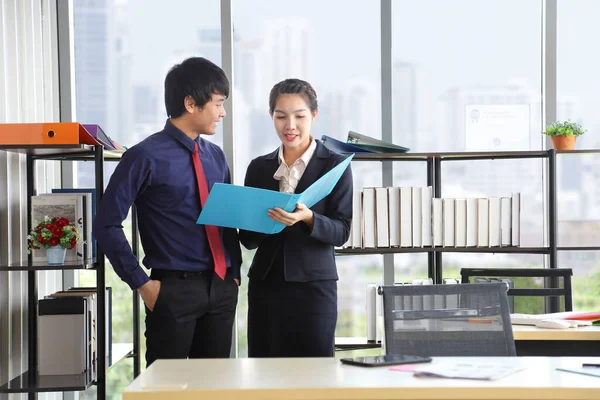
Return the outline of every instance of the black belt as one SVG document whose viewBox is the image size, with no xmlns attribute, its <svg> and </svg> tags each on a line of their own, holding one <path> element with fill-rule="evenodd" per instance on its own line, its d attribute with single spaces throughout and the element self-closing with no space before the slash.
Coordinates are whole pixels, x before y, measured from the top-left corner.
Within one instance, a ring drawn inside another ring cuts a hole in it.
<svg viewBox="0 0 600 400">
<path fill-rule="evenodd" d="M 191 279 L 200 277 L 206 274 L 211 271 L 189 271 L 173 270 L 155 269 L 151 270 L 150 278 L 154 280 L 161 280 L 168 277 L 174 277 L 178 279 Z"/>
</svg>

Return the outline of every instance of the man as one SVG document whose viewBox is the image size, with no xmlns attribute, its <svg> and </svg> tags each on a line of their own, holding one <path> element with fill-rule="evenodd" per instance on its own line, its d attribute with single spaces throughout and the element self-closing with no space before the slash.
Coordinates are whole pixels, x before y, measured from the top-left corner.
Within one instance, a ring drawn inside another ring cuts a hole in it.
<svg viewBox="0 0 600 400">
<path fill-rule="evenodd" d="M 230 173 L 223 151 L 217 146 L 203 139 L 199 135 L 214 135 L 219 121 L 226 115 L 223 104 L 229 93 L 229 82 L 223 70 L 205 58 L 189 58 L 170 69 L 165 80 L 165 102 L 168 119 L 163 130 L 152 135 L 126 151 L 110 180 L 96 214 L 94 231 L 98 244 L 110 261 L 119 277 L 140 294 L 146 306 L 146 365 L 163 358 L 223 358 L 229 356 L 232 330 L 240 280 L 241 253 L 236 230 L 195 224 L 210 189 L 215 182 L 231 183 Z M 133 254 L 123 232 L 122 222 L 134 202 L 137 208 L 140 238 L 145 252 L 143 263 L 151 272 L 149 278 Z"/>
</svg>

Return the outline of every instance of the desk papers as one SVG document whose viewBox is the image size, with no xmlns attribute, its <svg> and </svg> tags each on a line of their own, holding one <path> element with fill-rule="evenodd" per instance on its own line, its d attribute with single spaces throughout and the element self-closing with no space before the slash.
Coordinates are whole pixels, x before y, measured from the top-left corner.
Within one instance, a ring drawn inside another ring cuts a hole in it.
<svg viewBox="0 0 600 400">
<path fill-rule="evenodd" d="M 496 380 L 525 368 L 523 367 L 505 364 L 469 363 L 439 363 L 425 367 L 421 367 L 414 370 L 414 376 L 423 377 L 431 377 L 461 379 L 488 380 Z"/>
</svg>

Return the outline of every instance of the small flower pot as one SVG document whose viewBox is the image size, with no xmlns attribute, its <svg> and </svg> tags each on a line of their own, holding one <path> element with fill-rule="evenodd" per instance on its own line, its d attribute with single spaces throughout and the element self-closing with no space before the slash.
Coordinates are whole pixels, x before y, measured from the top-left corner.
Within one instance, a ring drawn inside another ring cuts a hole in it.
<svg viewBox="0 0 600 400">
<path fill-rule="evenodd" d="M 52 246 L 54 247 L 49 247 L 46 251 L 47 260 L 49 265 L 60 265 L 64 264 L 65 257 L 66 253 L 66 249 L 61 246 Z"/>
<path fill-rule="evenodd" d="M 573 135 L 569 136 L 560 135 L 558 136 L 553 136 L 551 137 L 553 145 L 553 147 L 557 150 L 573 150 L 575 147 L 576 140 L 577 136 Z"/>
</svg>

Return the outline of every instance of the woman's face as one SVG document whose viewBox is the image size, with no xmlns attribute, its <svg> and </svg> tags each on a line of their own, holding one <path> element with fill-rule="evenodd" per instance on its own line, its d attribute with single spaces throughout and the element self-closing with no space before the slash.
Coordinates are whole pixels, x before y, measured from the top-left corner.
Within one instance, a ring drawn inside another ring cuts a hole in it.
<svg viewBox="0 0 600 400">
<path fill-rule="evenodd" d="M 309 107 L 302 95 L 296 94 L 282 94 L 277 99 L 274 111 L 271 114 L 274 122 L 274 126 L 278 136 L 282 142 L 285 149 L 304 151 L 307 149 L 310 143 L 310 135 L 312 123 L 317 115 L 318 111 L 311 112 Z"/>
</svg>

